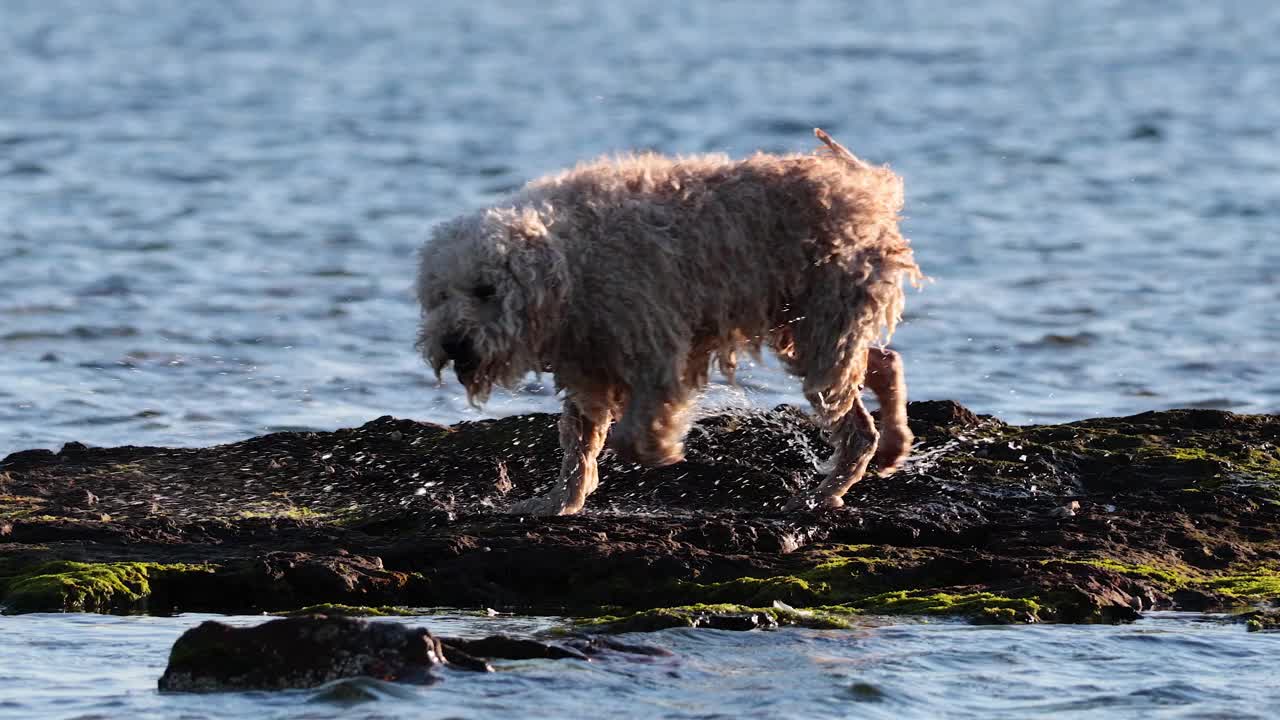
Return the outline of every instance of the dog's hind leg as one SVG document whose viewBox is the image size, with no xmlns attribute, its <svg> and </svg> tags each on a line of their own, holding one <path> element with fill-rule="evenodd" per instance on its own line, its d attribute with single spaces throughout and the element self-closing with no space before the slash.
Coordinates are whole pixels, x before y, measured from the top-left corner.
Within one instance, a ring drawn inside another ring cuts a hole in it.
<svg viewBox="0 0 1280 720">
<path fill-rule="evenodd" d="M 571 397 L 565 400 L 559 422 L 560 443 L 564 453 L 560 475 L 553 489 L 546 494 L 513 504 L 507 511 L 514 514 L 551 515 L 564 515 L 575 514 L 583 508 L 587 496 L 597 488 L 599 480 L 597 459 L 604 445 L 611 420 L 611 412 L 608 406 L 589 405 Z"/>
<path fill-rule="evenodd" d="M 880 407 L 880 437 L 874 458 L 878 474 L 885 476 L 895 472 L 909 454 L 914 437 L 907 424 L 906 402 L 907 394 L 904 370 L 901 356 L 893 350 L 873 348 L 868 350 L 868 361 L 865 384 L 875 395 Z"/>
<path fill-rule="evenodd" d="M 855 395 L 853 407 L 831 427 L 830 439 L 835 450 L 832 460 L 832 466 L 827 476 L 817 488 L 809 493 L 801 493 L 790 499 L 783 510 L 790 511 L 817 507 L 838 508 L 844 505 L 842 497 L 852 485 L 862 478 L 877 446 L 878 437 L 873 418 Z"/>
<path fill-rule="evenodd" d="M 841 496 L 862 477 L 875 452 L 879 439 L 873 420 L 861 402 L 860 395 L 872 359 L 869 354 L 870 345 L 879 324 L 880 304 L 859 281 L 847 276 L 841 268 L 831 265 L 822 269 L 812 280 L 811 290 L 799 305 L 800 318 L 790 325 L 791 351 L 786 361 L 789 368 L 803 379 L 803 390 L 821 424 L 829 431 L 833 451 L 826 477 L 816 490 L 799 493 L 788 502 L 784 509 L 793 510 L 818 506 L 839 507 L 843 505 Z"/>
</svg>

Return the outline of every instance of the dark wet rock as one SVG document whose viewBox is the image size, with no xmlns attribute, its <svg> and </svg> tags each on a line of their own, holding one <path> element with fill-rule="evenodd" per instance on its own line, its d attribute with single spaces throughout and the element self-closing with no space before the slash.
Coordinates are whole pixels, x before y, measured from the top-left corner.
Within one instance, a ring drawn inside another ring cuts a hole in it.
<svg viewBox="0 0 1280 720">
<path fill-rule="evenodd" d="M 1011 426 L 948 401 L 912 402 L 908 412 L 918 441 L 907 467 L 890 478 L 867 476 L 836 511 L 784 514 L 780 507 L 791 494 L 820 480 L 815 465 L 828 454 L 820 429 L 794 407 L 703 418 L 689 435 L 686 462 L 648 470 L 603 457 L 601 486 L 583 516 L 545 519 L 503 515 L 500 508 L 546 489 L 560 468 L 555 416 L 540 413 L 445 427 L 386 417 L 333 433 L 277 433 L 217 447 L 192 449 L 64 447 L 61 452 L 25 451 L 0 462 L 0 601 L 12 610 L 287 611 L 312 605 L 489 607 L 509 611 L 612 617 L 610 628 L 637 614 L 676 625 L 766 627 L 772 622 L 833 626 L 861 613 L 958 614 L 983 622 L 1117 622 L 1151 609 L 1219 610 L 1280 599 L 1280 419 L 1193 408 L 1043 426 Z"/>
<path fill-rule="evenodd" d="M 447 662 L 439 641 L 424 628 L 411 628 L 393 623 L 372 623 L 351 618 L 316 616 L 278 619 L 253 627 L 236 627 L 209 620 L 183 634 L 173 646 L 165 672 L 158 682 L 161 691 L 206 692 L 241 690 L 272 690 L 314 687 L 343 678 L 363 676 L 388 681 L 427 683 L 432 681 L 431 669 Z"/>
<path fill-rule="evenodd" d="M 863 702 L 883 702 L 886 698 L 886 694 L 884 690 L 872 683 L 860 681 L 855 681 L 848 688 L 848 694 L 854 701 Z"/>
<path fill-rule="evenodd" d="M 956 429 L 969 428 L 978 426 L 983 422 L 980 417 L 968 409 L 953 401 L 945 400 L 921 401 L 911 403 L 910 416 L 915 423 L 937 428 Z"/>
<path fill-rule="evenodd" d="M 1213 594 L 1199 590 L 1191 589 L 1181 589 L 1171 593 L 1171 602 L 1180 609 L 1191 612 L 1202 612 L 1211 610 L 1220 605 L 1220 601 Z"/>
<path fill-rule="evenodd" d="M 759 629 L 772 629 L 777 627 L 778 623 L 769 615 L 762 613 L 702 613 L 694 616 L 692 626 L 712 629 L 736 631 L 743 631 Z"/>
<path fill-rule="evenodd" d="M 3 462 L 3 468 L 12 471 L 19 471 L 29 468 L 46 466 L 57 460 L 57 456 L 52 450 L 39 448 L 15 452 L 6 457 Z"/>
<path fill-rule="evenodd" d="M 1256 610 L 1239 614 L 1235 619 L 1246 624 L 1246 628 L 1251 632 L 1266 631 L 1274 632 L 1280 630 L 1280 610 L 1270 608 Z"/>
<path fill-rule="evenodd" d="M 505 636 L 496 635 L 474 640 L 451 639 L 447 641 L 448 649 L 455 649 L 472 656 L 517 660 L 530 659 L 570 659 L 587 660 L 586 656 L 579 651 L 527 639 L 512 638 Z"/>
<path fill-rule="evenodd" d="M 243 609 L 276 605 L 295 607 L 326 603 L 366 606 L 391 605 L 414 594 L 419 578 L 406 573 L 385 570 L 381 558 L 356 555 L 338 549 L 334 554 L 325 554 L 291 551 L 268 552 L 252 560 L 227 564 L 214 582 L 220 583 L 222 593 L 237 598 Z M 181 598 L 173 598 L 175 604 L 182 606 Z"/>
<path fill-rule="evenodd" d="M 499 635 L 478 639 L 439 638 L 424 629 L 391 622 L 372 622 L 340 615 L 313 614 L 269 621 L 252 627 L 237 627 L 214 621 L 205 622 L 183 634 L 175 643 L 159 686 L 161 691 L 202 692 L 249 690 L 273 690 L 316 687 L 347 678 L 367 678 L 377 681 L 428 684 L 438 679 L 432 670 L 446 665 L 461 670 L 493 672 L 490 660 L 569 659 L 589 662 L 588 656 L 611 652 L 645 656 L 670 655 L 666 650 L 593 638 L 574 640 L 579 648 Z M 363 696 L 358 687 L 335 689 L 338 694 L 353 690 Z"/>
</svg>

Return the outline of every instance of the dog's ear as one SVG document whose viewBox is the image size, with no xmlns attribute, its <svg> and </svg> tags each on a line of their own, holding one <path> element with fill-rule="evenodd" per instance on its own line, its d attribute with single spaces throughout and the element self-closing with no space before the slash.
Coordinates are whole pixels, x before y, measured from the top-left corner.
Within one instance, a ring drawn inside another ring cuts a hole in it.
<svg viewBox="0 0 1280 720">
<path fill-rule="evenodd" d="M 562 316 L 569 292 L 570 276 L 565 256 L 557 240 L 546 226 L 540 213 L 531 208 L 519 209 L 505 224 L 509 234 L 506 250 L 508 268 L 520 291 L 523 308 L 510 308 L 520 313 L 531 338 L 547 339 L 552 329 L 549 323 Z"/>
</svg>

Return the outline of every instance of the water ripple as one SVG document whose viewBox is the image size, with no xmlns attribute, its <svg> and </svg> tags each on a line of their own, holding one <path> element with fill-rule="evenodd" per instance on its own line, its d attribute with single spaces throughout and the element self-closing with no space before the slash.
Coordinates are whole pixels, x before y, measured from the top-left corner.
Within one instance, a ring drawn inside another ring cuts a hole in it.
<svg viewBox="0 0 1280 720">
<path fill-rule="evenodd" d="M 0 649 L 0 715 L 27 716 L 86 714 L 162 716 L 317 718 L 345 717 L 354 709 L 388 718 L 421 716 L 425 703 L 434 717 L 512 714 L 535 707 L 545 716 L 615 715 L 642 718 L 776 717 L 1003 718 L 1078 716 L 1262 717 L 1280 698 L 1268 675 L 1274 636 L 1245 632 L 1241 626 L 1198 616 L 1160 612 L 1129 626 L 978 627 L 951 622 L 891 624 L 870 617 L 858 630 L 750 632 L 670 630 L 635 639 L 671 649 L 670 657 L 605 655 L 588 664 L 551 661 L 498 661 L 495 675 L 445 672 L 440 683 L 424 688 L 353 679 L 306 691 L 209 695 L 158 694 L 154 688 L 173 639 L 204 617 L 114 617 L 75 615 L 27 615 L 6 620 L 7 642 Z M 443 615 L 400 621 L 425 624 L 440 634 L 476 637 L 497 632 L 538 632 L 554 627 L 554 619 Z M 234 624 L 257 624 L 265 617 L 218 618 Z"/>
<path fill-rule="evenodd" d="M 907 229 L 934 284 L 909 299 L 909 317 L 897 337 L 915 398 L 951 398 L 1018 423 L 1129 413 L 1187 403 L 1239 411 L 1280 410 L 1280 389 L 1271 378 L 1280 341 L 1280 256 L 1268 239 L 1280 216 L 1273 147 L 1280 116 L 1267 40 L 1280 30 L 1280 6 L 1270 3 L 1119 5 L 1109 0 L 1064 4 L 980 2 L 961 15 L 943 17 L 922 0 L 859 9 L 824 0 L 726 14 L 708 5 L 557 3 L 513 13 L 480 13 L 466 3 L 403 0 L 188 4 L 29 2 L 8 3 L 0 33 L 0 191 L 0 370 L 7 398 L 32 411 L 0 417 L 0 453 L 66 442 L 200 445 L 244 437 L 281 422 L 319 428 L 356 424 L 386 413 L 444 422 L 476 417 L 453 383 L 435 389 L 412 347 L 418 317 L 411 293 L 414 252 L 431 223 L 495 198 L 528 178 L 605 152 L 648 147 L 668 152 L 811 148 L 810 127 L 822 124 L 865 157 L 892 164 L 908 181 Z M 265 395 L 246 373 L 208 374 L 202 363 L 138 363 L 128 381 L 104 387 L 99 374 L 132 353 L 206 358 L 253 347 L 255 376 L 275 378 L 280 390 Z M 802 403 L 798 386 L 771 362 L 742 368 L 743 395 L 709 392 L 707 402 Z M 112 423 L 71 402 L 90 392 L 111 398 L 116 418 L 175 403 L 217 425 Z M 547 394 L 503 394 L 484 411 L 491 415 L 555 408 Z"/>
</svg>

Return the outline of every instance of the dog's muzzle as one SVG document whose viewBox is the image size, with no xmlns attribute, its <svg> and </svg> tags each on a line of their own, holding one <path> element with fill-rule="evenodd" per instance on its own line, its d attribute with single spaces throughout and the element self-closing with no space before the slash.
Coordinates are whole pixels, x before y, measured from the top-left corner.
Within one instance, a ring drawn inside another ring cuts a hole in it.
<svg viewBox="0 0 1280 720">
<path fill-rule="evenodd" d="M 448 359 L 452 361 L 455 373 L 460 381 L 466 384 L 479 366 L 479 360 L 470 341 L 463 335 L 450 333 L 442 339 L 441 348 Z"/>
</svg>

